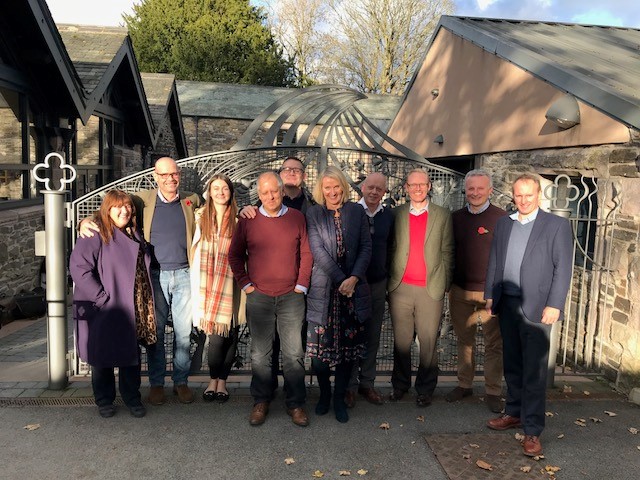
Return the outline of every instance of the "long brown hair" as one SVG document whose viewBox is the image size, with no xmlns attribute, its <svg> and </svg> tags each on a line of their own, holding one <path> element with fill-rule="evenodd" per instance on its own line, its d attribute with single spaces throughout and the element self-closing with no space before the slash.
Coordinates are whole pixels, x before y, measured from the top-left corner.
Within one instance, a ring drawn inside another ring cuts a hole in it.
<svg viewBox="0 0 640 480">
<path fill-rule="evenodd" d="M 210 192 L 211 184 L 216 180 L 223 180 L 227 185 L 230 191 L 230 199 L 226 207 L 229 212 L 229 221 L 226 227 L 225 231 L 221 231 L 221 235 L 231 237 L 236 228 L 236 219 L 238 211 L 237 203 L 235 199 L 234 188 L 233 184 L 229 178 L 222 174 L 214 174 L 208 181 L 205 188 L 205 195 L 206 201 L 201 215 L 200 225 L 203 237 L 211 240 L 218 228 L 214 201 L 211 197 Z"/>
<path fill-rule="evenodd" d="M 116 227 L 110 216 L 110 211 L 112 207 L 120 207 L 124 205 L 131 205 L 131 218 L 126 227 L 131 227 L 134 231 L 136 228 L 136 211 L 135 206 L 130 196 L 122 190 L 115 189 L 108 192 L 105 196 L 98 212 L 96 222 L 99 227 L 99 233 L 102 240 L 107 245 L 113 237 L 113 232 Z"/>
</svg>

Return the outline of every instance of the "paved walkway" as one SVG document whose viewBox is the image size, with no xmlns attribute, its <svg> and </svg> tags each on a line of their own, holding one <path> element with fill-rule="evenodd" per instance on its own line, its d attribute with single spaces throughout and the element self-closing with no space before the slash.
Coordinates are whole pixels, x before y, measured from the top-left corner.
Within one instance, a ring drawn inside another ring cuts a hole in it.
<svg viewBox="0 0 640 480">
<path fill-rule="evenodd" d="M 191 479 L 195 478 L 268 479 L 339 478 L 349 472 L 351 477 L 368 479 L 531 478 L 586 479 L 594 478 L 635 479 L 640 475 L 640 419 L 640 408 L 612 390 L 607 383 L 590 377 L 557 376 L 556 388 L 549 390 L 547 427 L 543 436 L 545 458 L 534 460 L 523 456 L 514 431 L 490 432 L 484 425 L 492 415 L 483 403 L 480 383 L 475 387 L 477 394 L 456 405 L 444 402 L 443 393 L 454 386 L 451 376 L 441 378 L 432 407 L 416 408 L 413 394 L 400 403 L 372 406 L 360 398 L 347 424 L 338 424 L 330 413 L 320 418 L 312 413 L 318 393 L 314 386 L 309 387 L 310 426 L 302 429 L 293 425 L 286 413 L 281 395 L 273 403 L 265 425 L 253 428 L 247 422 L 251 404 L 247 377 L 233 378 L 230 384 L 231 401 L 223 405 L 203 403 L 200 395 L 208 379 L 194 376 L 189 383 L 197 390 L 196 403 L 181 406 L 166 386 L 170 401 L 162 407 L 149 407 L 146 418 L 135 419 L 121 406 L 113 419 L 101 419 L 93 405 L 90 384 L 86 378 L 73 378 L 65 391 L 47 390 L 46 345 L 46 321 L 15 321 L 0 331 L 0 479 L 33 478 L 45 479 L 72 478 L 102 479 L 125 478 Z M 378 385 L 383 392 L 389 393 L 388 379 L 380 379 Z M 490 466 L 491 472 L 478 467 L 479 460 Z M 143 395 L 149 386 L 143 382 Z"/>
</svg>

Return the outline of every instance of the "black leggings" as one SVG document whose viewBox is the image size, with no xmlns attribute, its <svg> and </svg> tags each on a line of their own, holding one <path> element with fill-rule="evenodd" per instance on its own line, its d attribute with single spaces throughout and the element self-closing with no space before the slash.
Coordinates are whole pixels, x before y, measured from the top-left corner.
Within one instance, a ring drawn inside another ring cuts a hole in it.
<svg viewBox="0 0 640 480">
<path fill-rule="evenodd" d="M 208 362 L 210 374 L 210 378 L 217 379 L 226 380 L 230 373 L 235 358 L 238 341 L 239 326 L 230 329 L 228 337 L 224 337 L 214 334 L 209 335 L 208 358 Z"/>
</svg>

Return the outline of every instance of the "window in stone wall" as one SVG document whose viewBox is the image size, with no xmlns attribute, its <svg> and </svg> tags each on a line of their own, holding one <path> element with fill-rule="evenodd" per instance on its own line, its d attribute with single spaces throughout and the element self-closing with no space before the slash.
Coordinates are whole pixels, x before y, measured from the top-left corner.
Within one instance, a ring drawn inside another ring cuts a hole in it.
<svg viewBox="0 0 640 480">
<path fill-rule="evenodd" d="M 1 140 L 0 145 L 0 201 L 23 200 L 36 195 L 30 188 L 30 167 L 28 163 L 29 141 L 23 133 L 23 122 L 28 122 L 25 98 L 20 92 L 0 86 L 0 136 Z"/>
</svg>

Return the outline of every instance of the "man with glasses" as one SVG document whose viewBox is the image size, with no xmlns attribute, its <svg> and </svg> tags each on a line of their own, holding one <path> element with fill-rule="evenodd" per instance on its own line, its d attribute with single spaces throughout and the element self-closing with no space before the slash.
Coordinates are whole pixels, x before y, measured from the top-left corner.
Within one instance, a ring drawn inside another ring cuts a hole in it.
<svg viewBox="0 0 640 480">
<path fill-rule="evenodd" d="M 414 169 L 408 175 L 404 186 L 410 201 L 394 209 L 395 217 L 394 233 L 390 253 L 391 259 L 390 276 L 388 285 L 390 309 L 394 335 L 394 364 L 391 381 L 393 390 L 389 398 L 391 402 L 401 400 L 411 385 L 411 345 L 416 333 L 419 343 L 419 364 L 415 385 L 417 396 L 416 402 L 419 407 L 430 405 L 437 382 L 438 370 L 438 356 L 436 347 L 445 294 L 449 289 L 452 279 L 454 252 L 452 222 L 449 210 L 431 203 L 428 196 L 431 186 L 428 173 L 422 169 Z"/>
<path fill-rule="evenodd" d="M 355 404 L 355 394 L 356 390 L 369 402 L 376 405 L 383 405 L 383 396 L 374 389 L 376 374 L 376 361 L 385 309 L 386 293 L 386 287 L 388 275 L 388 245 L 391 239 L 394 219 L 392 211 L 382 206 L 382 199 L 387 190 L 387 178 L 381 173 L 375 172 L 368 175 L 361 185 L 362 197 L 358 202 L 364 209 L 369 222 L 369 228 L 372 240 L 372 256 L 367 272 L 367 282 L 370 286 L 372 303 L 372 317 L 370 323 L 366 326 L 367 346 L 366 356 L 355 362 L 345 399 L 347 407 L 352 408 Z"/>
<path fill-rule="evenodd" d="M 142 225 L 145 240 L 150 243 L 152 250 L 151 272 L 154 295 L 157 331 L 157 344 L 147 346 L 147 360 L 150 386 L 149 403 L 161 406 L 165 401 L 164 385 L 166 373 L 166 359 L 164 337 L 166 323 L 171 312 L 174 334 L 173 371 L 174 392 L 181 403 L 190 403 L 194 401 L 193 393 L 187 384 L 191 363 L 190 355 L 192 324 L 191 293 L 189 267 L 191 261 L 190 248 L 195 228 L 194 211 L 200 204 L 200 197 L 195 193 L 179 192 L 180 171 L 173 158 L 163 157 L 156 161 L 153 176 L 159 188 L 140 191 L 132 195 L 136 210 L 138 225 Z M 81 225 L 80 236 L 93 236 L 92 230 L 97 231 L 97 224 L 84 220 Z"/>
</svg>

